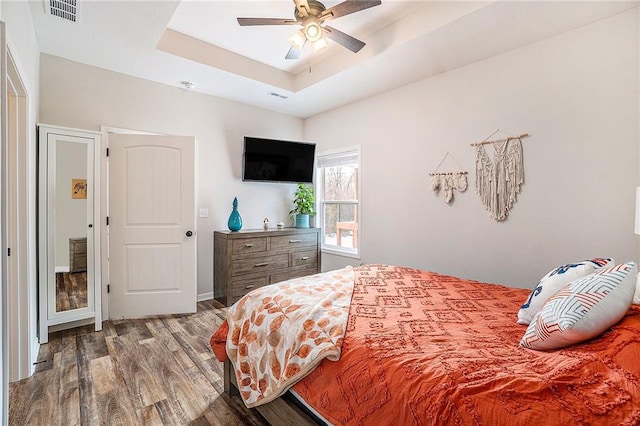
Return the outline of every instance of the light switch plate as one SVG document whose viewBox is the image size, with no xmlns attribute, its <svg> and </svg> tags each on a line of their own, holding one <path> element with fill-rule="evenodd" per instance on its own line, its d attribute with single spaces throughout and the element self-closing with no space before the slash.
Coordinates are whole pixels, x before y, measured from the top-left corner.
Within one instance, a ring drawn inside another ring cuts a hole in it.
<svg viewBox="0 0 640 426">
<path fill-rule="evenodd" d="M 202 218 L 208 218 L 208 209 L 204 208 L 201 208 L 199 211 L 199 217 Z"/>
</svg>

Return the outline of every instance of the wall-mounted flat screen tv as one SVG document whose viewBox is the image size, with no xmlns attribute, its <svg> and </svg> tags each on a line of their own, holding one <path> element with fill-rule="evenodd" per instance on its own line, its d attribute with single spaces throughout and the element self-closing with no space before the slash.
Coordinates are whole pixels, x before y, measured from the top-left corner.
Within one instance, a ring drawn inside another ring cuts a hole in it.
<svg viewBox="0 0 640 426">
<path fill-rule="evenodd" d="M 287 141 L 252 137 L 244 136 L 243 181 L 287 182 L 292 183 L 313 183 L 315 150 L 315 143 Z"/>
</svg>

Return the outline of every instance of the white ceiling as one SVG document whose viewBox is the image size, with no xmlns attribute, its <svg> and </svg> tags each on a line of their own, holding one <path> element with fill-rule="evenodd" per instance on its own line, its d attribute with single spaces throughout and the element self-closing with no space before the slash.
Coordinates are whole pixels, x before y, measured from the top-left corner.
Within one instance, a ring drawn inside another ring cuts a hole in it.
<svg viewBox="0 0 640 426">
<path fill-rule="evenodd" d="M 572 1 L 566 2 L 514 1 L 490 2 L 382 0 L 382 5 L 333 20 L 330 25 L 368 43 L 357 55 L 330 41 L 329 47 L 317 53 L 307 52 L 297 61 L 283 59 L 289 48 L 288 39 L 296 26 L 239 27 L 235 17 L 293 18 L 294 6 L 293 1 L 206 1 L 202 0 L 136 1 L 79 0 L 77 24 L 46 14 L 43 0 L 32 0 L 30 5 L 41 52 L 130 75 L 178 87 L 181 81 L 195 82 L 196 91 L 300 117 L 306 117 L 528 44 L 638 6 L 638 1 Z M 340 2 L 325 1 L 327 8 Z M 272 96 L 273 91 L 285 97 Z"/>
</svg>

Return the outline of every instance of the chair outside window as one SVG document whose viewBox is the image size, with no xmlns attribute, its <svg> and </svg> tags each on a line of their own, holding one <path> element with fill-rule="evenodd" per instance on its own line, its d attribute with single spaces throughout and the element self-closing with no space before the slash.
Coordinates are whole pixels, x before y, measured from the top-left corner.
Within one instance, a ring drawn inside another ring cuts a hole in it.
<svg viewBox="0 0 640 426">
<path fill-rule="evenodd" d="M 360 185 L 359 186 L 360 151 L 359 147 L 352 147 L 346 149 L 318 154 L 317 165 L 317 188 L 316 192 L 319 206 L 318 210 L 320 225 L 323 229 L 322 246 L 323 251 L 357 257 L 359 256 L 359 240 L 361 236 L 359 229 L 359 218 L 358 213 Z"/>
</svg>

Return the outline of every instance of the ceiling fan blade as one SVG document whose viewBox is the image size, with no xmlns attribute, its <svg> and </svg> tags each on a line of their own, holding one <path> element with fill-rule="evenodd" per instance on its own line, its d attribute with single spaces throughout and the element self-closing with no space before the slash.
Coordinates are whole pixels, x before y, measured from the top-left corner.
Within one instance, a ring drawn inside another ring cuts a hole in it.
<svg viewBox="0 0 640 426">
<path fill-rule="evenodd" d="M 250 26 L 273 25 L 288 25 L 297 24 L 298 22 L 294 20 L 290 19 L 270 18 L 236 18 L 240 26 Z"/>
<path fill-rule="evenodd" d="M 293 0 L 295 4 L 296 9 L 298 13 L 303 19 L 309 17 L 310 7 L 307 0 Z"/>
<path fill-rule="evenodd" d="M 350 14 L 376 6 L 381 4 L 381 0 L 347 0 L 327 9 L 320 15 L 320 20 L 326 20 L 333 19 Z"/>
<path fill-rule="evenodd" d="M 304 48 L 304 44 L 302 49 L 296 49 L 295 47 L 291 46 L 286 56 L 285 55 L 285 59 L 290 59 L 292 60 L 299 59 L 299 58 Z"/>
<path fill-rule="evenodd" d="M 345 47 L 355 53 L 362 49 L 365 45 L 365 43 L 355 38 L 332 27 L 328 26 L 324 26 L 324 34 L 329 38 Z"/>
</svg>

